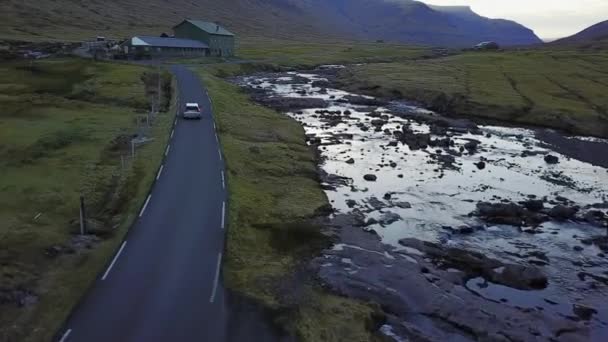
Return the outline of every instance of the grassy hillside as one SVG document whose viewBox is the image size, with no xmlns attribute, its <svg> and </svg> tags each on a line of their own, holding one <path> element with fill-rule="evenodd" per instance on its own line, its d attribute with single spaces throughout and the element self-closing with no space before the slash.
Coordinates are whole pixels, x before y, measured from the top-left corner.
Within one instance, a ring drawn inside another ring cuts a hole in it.
<svg viewBox="0 0 608 342">
<path fill-rule="evenodd" d="M 608 136 L 608 81 L 608 54 L 604 51 L 596 53 L 586 53 L 578 51 L 540 51 L 493 53 L 466 53 L 445 58 L 352 66 L 342 74 L 341 83 L 348 88 L 388 97 L 402 97 L 415 100 L 442 112 L 483 117 L 513 123 L 539 125 L 563 129 L 575 133 Z"/>
<path fill-rule="evenodd" d="M 314 153 L 305 141 L 303 128 L 294 120 L 282 114 L 255 104 L 237 87 L 214 76 L 223 66 L 200 68 L 200 73 L 206 84 L 213 102 L 220 138 L 226 161 L 230 202 L 225 272 L 225 282 L 228 287 L 260 302 L 279 313 L 278 322 L 303 341 L 370 341 L 374 338 L 368 329 L 373 325 L 375 308 L 367 304 L 329 294 L 319 288 L 305 271 L 306 261 L 329 242 L 320 233 L 320 228 L 309 222 L 316 210 L 328 203 L 316 177 L 316 162 Z"/>
<path fill-rule="evenodd" d="M 171 32 L 171 28 L 185 18 L 196 18 L 220 22 L 242 38 L 264 36 L 314 38 L 329 39 L 337 34 L 314 27 L 312 22 L 283 0 L 225 0 L 220 2 L 213 0 L 146 0 L 81 0 L 76 2 L 68 0 L 2 0 L 0 4 L 0 38 L 32 40 L 77 40 L 94 37 L 100 35 L 119 38 L 139 34 L 149 34 L 156 35 L 162 32 Z"/>
<path fill-rule="evenodd" d="M 128 159 L 123 170 L 120 155 L 128 154 L 130 137 L 135 131 L 134 118 L 147 107 L 146 88 L 142 78 L 147 69 L 139 66 L 98 63 L 73 59 L 17 63 L 3 63 L 0 68 L 0 214 L 0 341 L 49 341 L 78 300 L 112 255 L 146 195 L 160 161 L 172 118 L 165 113 L 149 133 L 156 140 L 139 150 L 139 158 L 134 162 Z M 79 194 L 85 195 L 91 232 L 98 236 L 78 237 Z"/>
<path fill-rule="evenodd" d="M 139 34 L 157 34 L 171 31 L 171 27 L 185 18 L 197 18 L 220 22 L 244 40 L 254 37 L 271 37 L 321 41 L 332 41 L 350 39 L 373 41 L 380 40 L 431 45 L 470 46 L 484 40 L 494 40 L 504 45 L 541 43 L 532 31 L 514 22 L 484 18 L 471 11 L 466 15 L 432 8 L 421 2 L 405 0 L 225 0 L 220 2 L 213 0 L 148 0 L 78 0 L 3 0 L 0 4 L 0 38 L 7 38 L 31 40 L 74 40 L 102 35 L 118 38 Z"/>
</svg>

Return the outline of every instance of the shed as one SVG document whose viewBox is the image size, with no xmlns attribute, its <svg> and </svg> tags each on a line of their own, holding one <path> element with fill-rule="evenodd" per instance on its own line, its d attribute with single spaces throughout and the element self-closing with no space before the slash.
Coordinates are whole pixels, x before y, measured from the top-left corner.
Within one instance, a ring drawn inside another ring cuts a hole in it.
<svg viewBox="0 0 608 342">
<path fill-rule="evenodd" d="M 127 40 L 121 44 L 122 51 L 126 54 L 136 55 L 161 56 L 205 56 L 209 54 L 209 45 L 197 40 L 176 38 L 164 37 L 136 36 Z"/>
</svg>

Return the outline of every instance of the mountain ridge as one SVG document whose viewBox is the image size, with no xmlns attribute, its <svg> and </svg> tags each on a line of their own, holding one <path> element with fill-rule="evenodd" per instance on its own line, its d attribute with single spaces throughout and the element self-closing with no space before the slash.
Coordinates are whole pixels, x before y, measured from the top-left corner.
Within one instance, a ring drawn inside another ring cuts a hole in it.
<svg viewBox="0 0 608 342">
<path fill-rule="evenodd" d="M 373 41 L 381 40 L 390 42 L 448 46 L 471 46 L 481 41 L 492 40 L 502 45 L 524 45 L 541 43 L 540 39 L 529 29 L 512 21 L 486 18 L 474 13 L 470 7 L 447 6 L 431 6 L 415 0 L 225 0 L 220 4 L 213 0 L 174 0 L 170 3 L 165 0 L 53 0 L 4 0 L 0 6 L 0 38 L 16 37 L 31 40 L 61 40 L 80 39 L 99 35 L 121 37 L 137 34 L 157 34 L 168 31 L 176 23 L 185 18 L 196 18 L 219 22 L 242 38 L 263 37 L 327 41 L 348 39 Z"/>
<path fill-rule="evenodd" d="M 591 43 L 601 41 L 608 41 L 608 20 L 592 25 L 585 29 L 571 36 L 556 40 L 550 43 L 553 44 L 560 44 L 564 45 L 575 44 Z"/>
</svg>

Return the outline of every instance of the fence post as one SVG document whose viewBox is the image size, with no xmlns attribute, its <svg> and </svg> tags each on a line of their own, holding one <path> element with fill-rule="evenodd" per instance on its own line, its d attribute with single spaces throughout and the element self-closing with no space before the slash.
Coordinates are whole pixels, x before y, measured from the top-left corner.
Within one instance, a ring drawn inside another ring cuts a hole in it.
<svg viewBox="0 0 608 342">
<path fill-rule="evenodd" d="M 84 197 L 82 194 L 80 197 L 80 233 L 81 235 L 85 235 L 86 231 L 86 217 L 85 206 Z"/>
</svg>

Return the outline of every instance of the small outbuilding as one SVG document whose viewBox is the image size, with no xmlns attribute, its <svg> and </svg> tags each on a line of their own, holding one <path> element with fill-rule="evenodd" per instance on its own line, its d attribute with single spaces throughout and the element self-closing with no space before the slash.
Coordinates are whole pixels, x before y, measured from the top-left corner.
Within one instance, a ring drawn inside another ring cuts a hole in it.
<svg viewBox="0 0 608 342">
<path fill-rule="evenodd" d="M 209 55 L 209 46 L 203 42 L 198 40 L 178 38 L 142 36 L 136 36 L 127 40 L 120 45 L 122 52 L 127 55 L 138 56 L 160 57 L 197 56 L 205 56 Z"/>
</svg>

